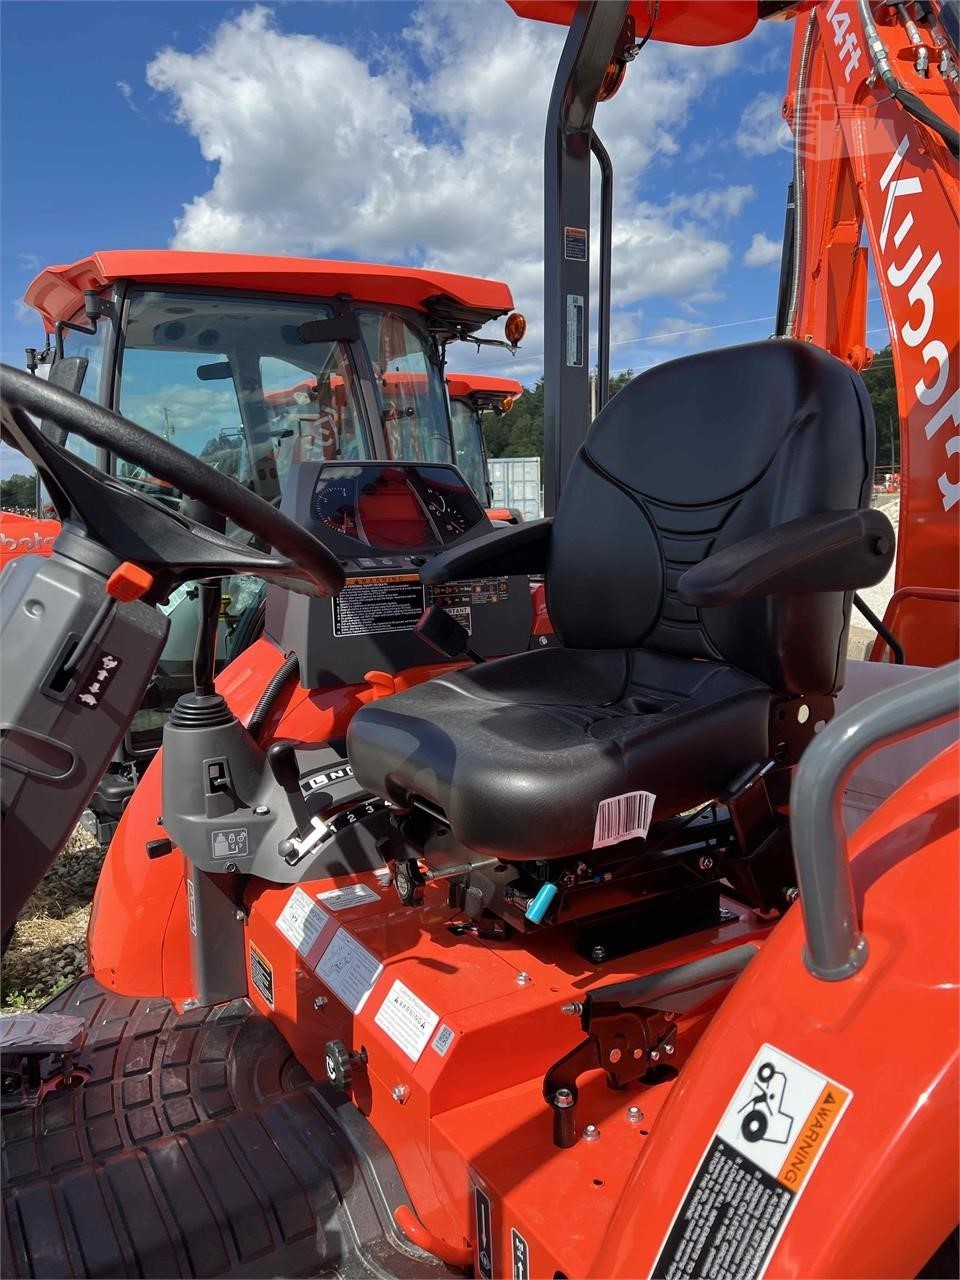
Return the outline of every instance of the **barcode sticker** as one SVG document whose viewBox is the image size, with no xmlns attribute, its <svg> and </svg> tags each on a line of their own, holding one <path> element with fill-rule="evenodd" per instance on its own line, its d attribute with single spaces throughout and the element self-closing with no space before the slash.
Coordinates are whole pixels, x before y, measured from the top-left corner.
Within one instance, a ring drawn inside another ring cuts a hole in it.
<svg viewBox="0 0 960 1280">
<path fill-rule="evenodd" d="M 653 793 L 637 791 L 602 800 L 599 805 L 595 825 L 593 849 L 612 845 L 631 838 L 646 837 L 650 826 L 656 797 Z"/>
</svg>

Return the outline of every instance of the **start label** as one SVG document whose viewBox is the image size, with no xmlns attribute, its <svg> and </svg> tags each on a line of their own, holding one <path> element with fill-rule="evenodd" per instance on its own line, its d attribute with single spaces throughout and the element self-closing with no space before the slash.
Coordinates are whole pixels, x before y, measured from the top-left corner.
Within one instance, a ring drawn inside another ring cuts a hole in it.
<svg viewBox="0 0 960 1280">
<path fill-rule="evenodd" d="M 655 1280 L 682 1280 L 705 1277 L 715 1280 L 754 1280 L 764 1275 L 768 1263 L 807 1182 L 852 1097 L 851 1091 L 770 1045 L 762 1046 L 722 1117 L 667 1235 L 652 1273 Z"/>
</svg>

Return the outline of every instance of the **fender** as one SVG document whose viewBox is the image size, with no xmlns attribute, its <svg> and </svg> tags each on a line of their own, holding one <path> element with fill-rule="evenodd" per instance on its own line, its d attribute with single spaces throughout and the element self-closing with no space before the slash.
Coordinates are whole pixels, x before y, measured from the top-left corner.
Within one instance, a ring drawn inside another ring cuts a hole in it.
<svg viewBox="0 0 960 1280">
<path fill-rule="evenodd" d="M 869 962 L 853 979 L 831 984 L 814 979 L 802 963 L 803 925 L 800 911 L 789 911 L 721 1007 L 685 1067 L 624 1190 L 590 1274 L 597 1277 L 649 1275 L 672 1220 L 719 1121 L 762 1043 L 769 1043 L 845 1085 L 854 1095 L 797 1203 L 781 1241 L 769 1260 L 768 1273 L 775 1276 L 896 1277 L 915 1275 L 956 1225 L 960 1158 L 958 1082 L 958 1013 L 956 961 L 960 872 L 956 858 L 959 749 L 956 743 L 930 762 L 867 820 L 851 841 L 854 882 L 863 899 L 863 925 L 871 950 Z"/>
</svg>

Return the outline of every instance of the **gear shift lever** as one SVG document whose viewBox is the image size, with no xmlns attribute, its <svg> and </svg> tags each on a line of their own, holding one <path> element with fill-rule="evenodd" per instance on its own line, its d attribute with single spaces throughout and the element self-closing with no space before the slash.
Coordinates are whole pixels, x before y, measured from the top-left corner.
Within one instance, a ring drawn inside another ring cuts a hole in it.
<svg viewBox="0 0 960 1280">
<path fill-rule="evenodd" d="M 311 830 L 310 817 L 300 787 L 300 771 L 293 743 L 287 740 L 282 740 L 273 743 L 268 749 L 267 754 L 268 763 L 275 780 L 286 794 L 294 820 L 298 835 L 302 837 Z"/>
</svg>

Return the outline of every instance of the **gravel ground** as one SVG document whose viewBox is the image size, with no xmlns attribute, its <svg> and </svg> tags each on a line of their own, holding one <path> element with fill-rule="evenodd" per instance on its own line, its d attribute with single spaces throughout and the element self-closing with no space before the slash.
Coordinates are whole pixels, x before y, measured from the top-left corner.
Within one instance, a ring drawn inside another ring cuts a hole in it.
<svg viewBox="0 0 960 1280">
<path fill-rule="evenodd" d="M 0 966 L 0 1005 L 10 1008 L 33 1008 L 51 996 L 56 990 L 82 973 L 86 964 L 85 941 L 91 901 L 104 853 L 79 826 L 46 877 L 25 907 Z"/>
</svg>

